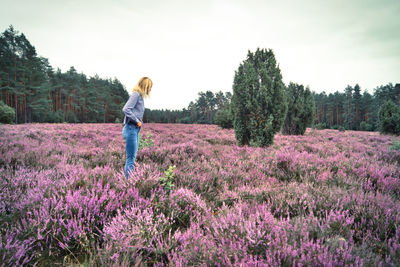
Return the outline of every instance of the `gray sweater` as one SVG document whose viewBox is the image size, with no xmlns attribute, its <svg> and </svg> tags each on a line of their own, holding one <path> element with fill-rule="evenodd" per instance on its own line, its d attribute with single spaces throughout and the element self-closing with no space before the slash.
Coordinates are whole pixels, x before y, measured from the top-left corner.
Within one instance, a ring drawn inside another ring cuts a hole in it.
<svg viewBox="0 0 400 267">
<path fill-rule="evenodd" d="M 131 122 L 135 123 L 136 125 L 139 121 L 142 122 L 144 111 L 144 101 L 141 95 L 137 92 L 133 92 L 130 96 L 128 100 L 122 110 L 125 116 L 124 119 L 124 124 Z"/>
</svg>

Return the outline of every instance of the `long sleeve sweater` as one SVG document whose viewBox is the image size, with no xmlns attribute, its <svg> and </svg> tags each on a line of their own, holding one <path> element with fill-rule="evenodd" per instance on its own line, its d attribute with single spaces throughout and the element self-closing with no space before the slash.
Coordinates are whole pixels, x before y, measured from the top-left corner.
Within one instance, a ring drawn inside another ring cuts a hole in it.
<svg viewBox="0 0 400 267">
<path fill-rule="evenodd" d="M 141 95 L 137 92 L 133 92 L 130 96 L 128 100 L 122 110 L 125 116 L 124 119 L 124 124 L 131 122 L 135 123 L 136 125 L 139 121 L 142 122 L 144 111 L 144 101 Z"/>
</svg>

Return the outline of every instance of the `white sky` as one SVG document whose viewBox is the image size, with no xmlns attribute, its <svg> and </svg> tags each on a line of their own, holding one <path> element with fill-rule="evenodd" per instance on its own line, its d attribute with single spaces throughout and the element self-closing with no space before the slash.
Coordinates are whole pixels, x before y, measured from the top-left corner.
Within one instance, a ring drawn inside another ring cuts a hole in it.
<svg viewBox="0 0 400 267">
<path fill-rule="evenodd" d="M 311 90 L 318 92 L 344 91 L 345 85 L 359 83 L 362 88 L 370 91 L 377 86 L 400 81 L 400 0 L 308 0 L 302 1 L 290 0 L 235 0 L 231 1 L 191 0 L 149 0 L 145 1 L 111 0 L 0 0 L 0 32 L 12 24 L 16 30 L 25 34 L 40 56 L 48 58 L 51 65 L 65 71 L 71 66 L 89 76 L 97 74 L 103 78 L 118 78 L 130 92 L 140 77 L 149 76 L 154 82 L 151 97 L 144 102 L 147 109 L 181 109 L 197 98 L 200 91 L 232 91 L 234 72 L 246 57 L 248 50 L 254 51 L 257 47 L 273 49 L 286 84 L 291 81 L 309 86 Z"/>
</svg>

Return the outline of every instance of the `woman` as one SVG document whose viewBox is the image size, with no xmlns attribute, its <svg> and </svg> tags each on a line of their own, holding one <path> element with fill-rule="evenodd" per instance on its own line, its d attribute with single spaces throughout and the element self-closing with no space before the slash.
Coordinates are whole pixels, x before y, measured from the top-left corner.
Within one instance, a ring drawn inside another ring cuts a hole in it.
<svg viewBox="0 0 400 267">
<path fill-rule="evenodd" d="M 125 174 L 126 178 L 129 178 L 129 174 L 133 171 L 137 152 L 139 144 L 139 132 L 141 128 L 144 110 L 144 102 L 143 98 L 148 97 L 152 87 L 152 81 L 147 77 L 142 77 L 133 89 L 133 93 L 129 98 L 122 110 L 125 116 L 124 119 L 124 126 L 122 134 L 126 142 L 126 155 Z"/>
</svg>

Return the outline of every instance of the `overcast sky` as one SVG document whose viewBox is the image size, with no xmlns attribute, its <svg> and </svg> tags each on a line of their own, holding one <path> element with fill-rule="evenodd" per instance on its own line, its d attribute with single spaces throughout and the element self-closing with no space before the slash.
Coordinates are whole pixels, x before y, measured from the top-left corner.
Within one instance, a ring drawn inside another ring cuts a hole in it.
<svg viewBox="0 0 400 267">
<path fill-rule="evenodd" d="M 400 0 L 307 0 L 303 1 L 269 0 L 236 0 L 230 1 L 192 0 L 142 0 L 93 0 L 0 0 L 0 31 L 3 32 L 11 23 L 18 32 L 24 33 L 40 55 L 47 58 L 53 67 L 66 71 L 72 66 L 89 76 L 97 74 L 103 78 L 118 78 L 130 92 L 141 76 L 149 76 L 154 82 L 151 98 L 145 101 L 145 107 L 153 109 L 160 108 L 181 109 L 197 98 L 199 91 L 232 91 L 232 84 L 235 71 L 246 56 L 248 50 L 254 51 L 257 47 L 273 49 L 286 84 L 291 81 L 305 85 L 317 92 L 343 91 L 346 85 L 359 83 L 362 89 L 367 89 L 371 92 L 377 86 L 400 81 Z"/>
</svg>

